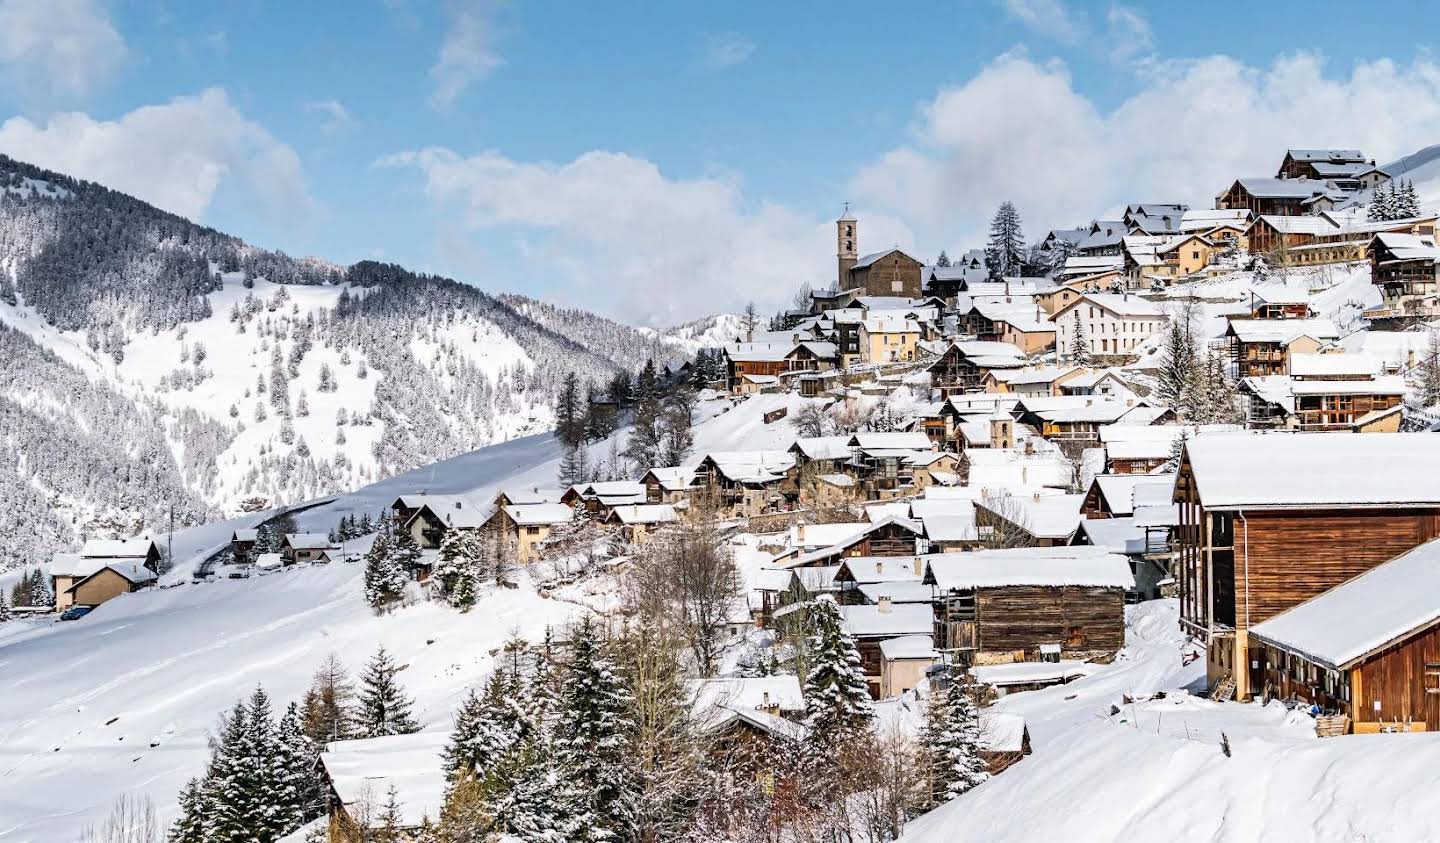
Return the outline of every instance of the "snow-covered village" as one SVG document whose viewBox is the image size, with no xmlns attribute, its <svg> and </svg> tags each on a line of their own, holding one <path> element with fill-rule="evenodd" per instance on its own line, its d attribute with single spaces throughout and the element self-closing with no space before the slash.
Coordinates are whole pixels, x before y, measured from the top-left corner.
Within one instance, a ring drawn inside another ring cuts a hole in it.
<svg viewBox="0 0 1440 843">
<path fill-rule="evenodd" d="M 1424 44 L 1303 42 L 1259 11 L 1264 44 L 1198 45 L 1180 9 L 1008 0 L 958 12 L 914 9 L 907 35 L 964 22 L 975 40 L 941 75 L 920 52 L 888 68 L 865 54 L 870 35 L 787 8 L 565 14 L 491 3 L 385 4 L 328 15 L 264 9 L 261 24 L 189 8 L 158 21 L 115 3 L 0 1 L 0 209 L 0 843 L 949 843 L 953 841 L 1440 841 L 1440 72 Z M 890 107 L 865 125 L 803 99 L 810 66 L 846 87 L 838 110 Z M 695 93 L 757 114 L 689 124 Z M 254 70 L 273 61 L 334 90 L 301 93 Z M 264 50 L 240 34 L 281 19 L 288 32 Z M 378 45 L 363 69 L 330 36 Z M 701 132 L 693 178 L 671 144 Z M 695 56 L 667 66 L 675 38 Z M 626 62 L 595 58 L 607 38 Z"/>
</svg>

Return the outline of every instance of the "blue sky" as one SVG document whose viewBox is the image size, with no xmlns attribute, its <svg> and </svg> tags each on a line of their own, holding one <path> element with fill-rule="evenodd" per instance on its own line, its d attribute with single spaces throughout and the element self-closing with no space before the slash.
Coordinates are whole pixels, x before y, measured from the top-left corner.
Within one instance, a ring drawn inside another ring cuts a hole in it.
<svg viewBox="0 0 1440 843">
<path fill-rule="evenodd" d="M 667 323 L 754 301 L 774 307 L 803 279 L 824 284 L 834 272 L 830 222 L 848 199 L 860 213 L 862 249 L 900 245 L 926 257 L 979 244 L 986 218 L 1000 199 L 1015 199 L 1031 233 L 1088 220 L 1130 200 L 1207 202 L 1229 177 L 1272 170 L 1287 145 L 1360 145 L 1382 161 L 1440 140 L 1440 76 L 1427 46 L 1402 33 L 1433 30 L 1440 12 L 1422 2 L 1370 4 L 1362 17 L 1393 25 L 1363 26 L 1353 4 L 1308 2 L 1304 19 L 1351 21 L 1346 26 L 1302 26 L 1284 4 L 1079 3 L 1062 0 L 975 0 L 945 3 L 613 3 L 440 0 L 209 4 L 134 0 L 0 0 L 0 151 L 121 188 L 261 245 L 346 262 L 375 256 L 475 283 L 596 308 L 638 323 Z"/>
</svg>

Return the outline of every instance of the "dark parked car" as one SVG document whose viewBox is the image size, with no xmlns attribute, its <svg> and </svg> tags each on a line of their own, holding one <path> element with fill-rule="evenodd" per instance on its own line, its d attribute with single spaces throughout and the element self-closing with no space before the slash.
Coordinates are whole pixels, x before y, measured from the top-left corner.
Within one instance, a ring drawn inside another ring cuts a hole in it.
<svg viewBox="0 0 1440 843">
<path fill-rule="evenodd" d="M 66 609 L 59 617 L 59 621 L 70 621 L 82 618 L 89 614 L 96 607 L 87 605 L 77 605 Z"/>
</svg>

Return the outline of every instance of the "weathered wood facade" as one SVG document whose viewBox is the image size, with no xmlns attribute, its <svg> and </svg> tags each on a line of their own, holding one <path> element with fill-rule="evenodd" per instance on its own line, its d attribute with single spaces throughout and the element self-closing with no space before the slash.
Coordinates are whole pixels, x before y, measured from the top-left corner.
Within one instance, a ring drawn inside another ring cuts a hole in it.
<svg viewBox="0 0 1440 843">
<path fill-rule="evenodd" d="M 1023 585 L 953 591 L 937 595 L 935 639 L 939 648 L 956 651 L 962 659 L 972 663 L 1037 660 L 1041 645 L 1059 645 L 1062 653 L 1082 657 L 1113 653 L 1124 645 L 1124 592 L 1123 588 L 1022 586 Z"/>
<path fill-rule="evenodd" d="M 1180 505 L 1180 522 L 1171 535 L 1177 548 L 1177 574 L 1182 628 L 1208 645 L 1208 672 L 1213 682 L 1227 676 L 1235 679 L 1237 695 L 1243 699 L 1263 690 L 1259 651 L 1249 648 L 1247 628 L 1303 602 L 1433 538 L 1440 537 L 1440 503 L 1412 506 L 1333 506 L 1277 504 L 1267 508 L 1210 507 L 1203 498 L 1187 451 L 1182 457 L 1174 498 Z"/>
</svg>

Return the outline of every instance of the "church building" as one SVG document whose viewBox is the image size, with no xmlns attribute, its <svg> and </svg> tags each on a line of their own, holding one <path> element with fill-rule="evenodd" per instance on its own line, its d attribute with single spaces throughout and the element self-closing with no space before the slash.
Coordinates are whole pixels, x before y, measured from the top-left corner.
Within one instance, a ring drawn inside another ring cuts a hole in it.
<svg viewBox="0 0 1440 843">
<path fill-rule="evenodd" d="M 864 289 L 865 295 L 876 296 L 918 298 L 922 296 L 922 281 L 923 263 L 896 248 L 858 256 L 858 225 L 854 216 L 847 210 L 837 222 L 838 290 Z"/>
</svg>

